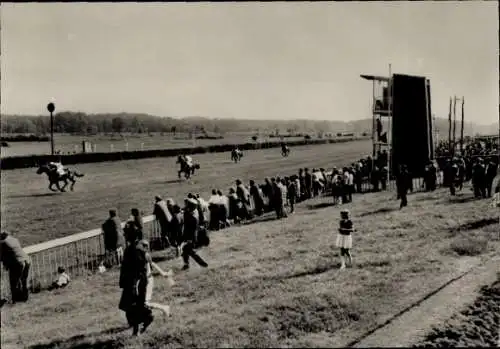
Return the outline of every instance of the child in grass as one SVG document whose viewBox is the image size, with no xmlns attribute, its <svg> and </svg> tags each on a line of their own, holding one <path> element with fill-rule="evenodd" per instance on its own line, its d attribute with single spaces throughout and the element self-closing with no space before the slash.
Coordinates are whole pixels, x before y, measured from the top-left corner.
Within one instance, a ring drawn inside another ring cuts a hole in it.
<svg viewBox="0 0 500 349">
<path fill-rule="evenodd" d="M 58 276 L 57 280 L 54 281 L 50 288 L 50 290 L 62 288 L 66 287 L 69 283 L 70 282 L 70 278 L 66 271 L 64 267 L 58 267 Z"/>
<path fill-rule="evenodd" d="M 341 216 L 340 225 L 336 241 L 336 246 L 340 248 L 340 253 L 341 265 L 340 269 L 344 269 L 346 266 L 346 256 L 348 260 L 349 266 L 352 266 L 352 257 L 350 253 L 350 249 L 352 248 L 352 231 L 354 233 L 353 224 L 349 217 L 349 211 L 345 209 L 340 212 Z"/>
</svg>

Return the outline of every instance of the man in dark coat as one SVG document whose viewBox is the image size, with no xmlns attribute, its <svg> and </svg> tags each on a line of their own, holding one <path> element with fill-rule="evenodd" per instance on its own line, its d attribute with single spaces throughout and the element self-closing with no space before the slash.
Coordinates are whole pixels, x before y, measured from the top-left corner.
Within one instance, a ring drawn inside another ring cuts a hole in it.
<svg viewBox="0 0 500 349">
<path fill-rule="evenodd" d="M 136 235 L 127 235 L 128 246 L 126 247 L 120 273 L 119 285 L 122 290 L 122 294 L 119 305 L 119 309 L 125 312 L 128 323 L 133 329 L 133 336 L 139 335 L 139 328 L 142 323 L 143 326 L 140 332 L 144 332 L 148 326 L 152 323 L 154 318 L 151 310 L 146 304 L 146 291 L 148 275 L 147 274 L 147 262 L 145 251 L 138 247 L 140 240 Z"/>
<path fill-rule="evenodd" d="M 162 243 L 163 247 L 166 248 L 170 246 L 175 246 L 173 239 L 170 235 L 169 228 L 170 221 L 172 220 L 172 216 L 168 208 L 167 204 L 160 196 L 156 196 L 154 205 L 153 214 L 160 227 Z"/>
<path fill-rule="evenodd" d="M 313 186 L 312 180 L 312 176 L 308 168 L 305 168 L 304 175 L 304 196 L 306 200 L 311 198 L 312 196 L 312 184 Z"/>
<path fill-rule="evenodd" d="M 411 180 L 409 173 L 407 169 L 406 165 L 400 165 L 399 173 L 398 174 L 396 178 L 397 194 L 401 201 L 400 205 L 400 209 L 407 206 L 407 193 L 409 188 L 409 184 Z"/>
<path fill-rule="evenodd" d="M 122 231 L 120 219 L 117 217 L 117 213 L 115 209 L 111 209 L 109 212 L 109 218 L 103 223 L 102 227 L 104 242 L 105 253 L 106 257 L 105 257 L 107 268 L 115 264 L 119 264 L 122 262 L 125 244 L 123 233 Z"/>
<path fill-rule="evenodd" d="M 29 297 L 28 282 L 28 277 L 31 264 L 29 256 L 24 251 L 18 239 L 13 237 L 8 232 L 4 231 L 0 234 L 0 258 L 6 270 L 8 271 L 12 303 L 21 302 L 26 302 Z"/>
<path fill-rule="evenodd" d="M 204 267 L 208 267 L 208 265 L 200 256 L 196 254 L 195 249 L 197 247 L 197 243 L 199 227 L 199 220 L 197 208 L 197 201 L 190 198 L 186 200 L 186 204 L 184 212 L 184 223 L 182 241 L 182 256 L 184 263 L 183 270 L 189 269 L 189 257 L 193 258 L 200 266 Z"/>
<path fill-rule="evenodd" d="M 268 205 L 266 209 L 266 212 L 270 212 L 270 211 L 274 210 L 274 206 L 275 206 L 273 201 L 274 197 L 274 189 L 273 185 L 269 179 L 270 178 L 265 178 L 265 183 L 263 189 L 263 193 L 268 199 Z"/>
<path fill-rule="evenodd" d="M 430 161 L 426 167 L 425 169 L 424 180 L 425 190 L 428 191 L 433 191 L 436 189 L 437 171 L 437 170 L 432 161 Z"/>
<path fill-rule="evenodd" d="M 485 168 L 483 164 L 483 160 L 479 157 L 473 168 L 472 182 L 474 190 L 474 194 L 476 198 L 486 198 L 486 175 Z"/>
<path fill-rule="evenodd" d="M 249 192 L 253 200 L 254 204 L 254 212 L 257 216 L 261 216 L 263 214 L 264 210 L 264 202 L 259 189 L 255 183 L 254 180 L 250 180 L 249 185 L 250 183 L 250 188 Z"/>
<path fill-rule="evenodd" d="M 217 194 L 217 190 L 213 189 L 212 194 L 209 199 L 208 204 L 210 206 L 208 206 L 210 214 L 209 223 L 209 229 L 213 231 L 219 230 L 221 225 L 220 210 L 220 206 L 221 202 L 220 198 Z"/>
<path fill-rule="evenodd" d="M 293 175 L 288 183 L 287 193 L 289 204 L 290 202 L 290 213 L 293 213 L 297 196 L 297 189 L 296 182 L 297 176 Z"/>
</svg>

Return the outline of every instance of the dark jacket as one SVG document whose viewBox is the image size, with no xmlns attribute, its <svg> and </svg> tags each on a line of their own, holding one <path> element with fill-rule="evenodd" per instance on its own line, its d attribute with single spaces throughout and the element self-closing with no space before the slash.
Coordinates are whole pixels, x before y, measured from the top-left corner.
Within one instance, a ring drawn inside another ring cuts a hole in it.
<svg viewBox="0 0 500 349">
<path fill-rule="evenodd" d="M 120 247 L 124 247 L 124 238 L 122 232 L 120 219 L 117 216 L 108 218 L 103 224 L 102 228 L 104 240 L 104 244 L 105 250 L 113 251 Z"/>
<path fill-rule="evenodd" d="M 191 211 L 185 209 L 183 218 L 184 222 L 182 241 L 186 242 L 189 241 L 196 243 L 197 235 L 199 227 L 199 221 L 198 214 L 197 210 Z"/>
<path fill-rule="evenodd" d="M 29 257 L 22 248 L 18 239 L 8 235 L 4 240 L 0 241 L 0 259 L 6 269 L 10 269 L 15 266 L 21 264 L 26 261 L 29 261 Z"/>
</svg>

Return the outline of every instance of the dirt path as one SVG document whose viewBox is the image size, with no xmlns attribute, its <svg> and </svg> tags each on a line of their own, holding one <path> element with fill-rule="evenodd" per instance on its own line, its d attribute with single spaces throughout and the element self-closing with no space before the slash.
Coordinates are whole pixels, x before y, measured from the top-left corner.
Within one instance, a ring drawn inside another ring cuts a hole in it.
<svg viewBox="0 0 500 349">
<path fill-rule="evenodd" d="M 468 304 L 474 302 L 481 286 L 493 283 L 496 279 L 500 264 L 500 258 L 495 258 L 482 265 L 479 258 L 467 258 L 455 277 L 442 288 L 435 291 L 418 304 L 411 306 L 401 313 L 388 320 L 373 332 L 345 346 L 358 347 L 408 347 L 422 341 L 433 325 L 441 323 L 450 318 Z"/>
</svg>

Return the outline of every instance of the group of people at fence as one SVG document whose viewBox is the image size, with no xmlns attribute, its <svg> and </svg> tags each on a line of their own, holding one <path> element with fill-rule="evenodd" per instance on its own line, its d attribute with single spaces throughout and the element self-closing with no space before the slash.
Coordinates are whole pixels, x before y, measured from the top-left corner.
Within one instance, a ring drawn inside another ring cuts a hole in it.
<svg viewBox="0 0 500 349">
<path fill-rule="evenodd" d="M 465 140 L 462 144 L 462 151 L 460 155 L 467 157 L 477 157 L 479 156 L 484 157 L 493 156 L 498 154 L 499 144 L 498 137 L 496 143 L 494 138 L 492 136 L 491 138 L 477 139 L 469 139 Z M 456 143 L 454 147 L 447 140 L 441 140 L 437 145 L 435 151 L 435 156 L 438 158 L 449 158 L 454 156 L 460 146 L 460 143 Z"/>
</svg>

